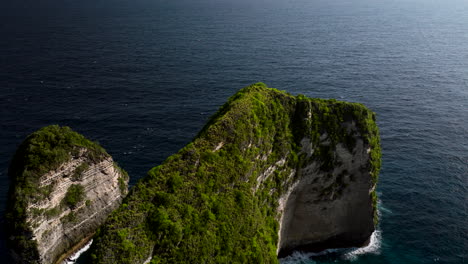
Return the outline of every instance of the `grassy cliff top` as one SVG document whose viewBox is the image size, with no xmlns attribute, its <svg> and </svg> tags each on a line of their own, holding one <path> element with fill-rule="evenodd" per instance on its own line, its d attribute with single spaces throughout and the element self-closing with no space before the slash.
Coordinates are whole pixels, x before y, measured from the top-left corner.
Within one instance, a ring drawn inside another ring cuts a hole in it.
<svg viewBox="0 0 468 264">
<path fill-rule="evenodd" d="M 152 263 L 277 263 L 276 248 L 278 237 L 277 207 L 278 199 L 293 181 L 289 176 L 300 168 L 307 159 L 300 149 L 300 140 L 306 137 L 316 144 L 325 132 L 329 136 L 331 148 L 318 146 L 313 158 L 322 164 L 321 169 L 327 171 L 332 170 L 334 160 L 332 150 L 336 144 L 342 143 L 351 148 L 357 136 L 371 147 L 371 157 L 368 165 L 375 184 L 380 166 L 380 151 L 378 131 L 375 121 L 375 114 L 360 104 L 308 98 L 302 95 L 294 96 L 268 87 L 264 84 L 258 83 L 240 90 L 229 99 L 211 119 L 191 143 L 167 159 L 163 164 L 153 168 L 130 192 L 119 209 L 114 212 L 98 232 L 91 251 L 94 263 L 142 263 L 152 251 Z M 274 173 L 259 186 L 257 178 L 274 164 L 277 168 Z M 355 123 L 358 130 L 349 132 L 344 123 Z"/>
<path fill-rule="evenodd" d="M 88 157 L 94 160 L 98 160 L 107 155 L 104 149 L 98 144 L 87 139 L 82 135 L 74 131 L 70 128 L 66 126 L 61 127 L 57 125 L 51 125 L 42 128 L 28 136 L 21 144 L 17 150 L 11 164 L 9 173 L 12 178 L 21 177 L 20 173 L 26 171 L 33 174 L 26 176 L 37 177 L 57 168 L 72 157 L 78 155 L 81 149 L 86 149 L 88 152 Z"/>
</svg>

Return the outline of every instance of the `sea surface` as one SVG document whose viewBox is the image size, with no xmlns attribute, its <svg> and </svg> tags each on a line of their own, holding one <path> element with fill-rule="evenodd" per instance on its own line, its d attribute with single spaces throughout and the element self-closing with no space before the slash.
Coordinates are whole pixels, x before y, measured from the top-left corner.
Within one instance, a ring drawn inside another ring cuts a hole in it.
<svg viewBox="0 0 468 264">
<path fill-rule="evenodd" d="M 363 103 L 377 113 L 382 140 L 383 162 L 378 188 L 380 223 L 370 248 L 340 252 L 332 251 L 318 256 L 296 253 L 282 263 L 468 263 L 468 0 L 78 0 L 1 0 L 0 9 L 0 215 L 4 213 L 9 183 L 7 173 L 9 162 L 17 147 L 26 136 L 43 126 L 53 124 L 66 125 L 100 143 L 131 176 L 131 185 L 144 176 L 147 171 L 187 144 L 225 101 L 240 88 L 259 81 L 293 94 Z M 5 240 L 2 234 L 0 241 L 0 258 L 2 263 L 9 263 Z"/>
</svg>

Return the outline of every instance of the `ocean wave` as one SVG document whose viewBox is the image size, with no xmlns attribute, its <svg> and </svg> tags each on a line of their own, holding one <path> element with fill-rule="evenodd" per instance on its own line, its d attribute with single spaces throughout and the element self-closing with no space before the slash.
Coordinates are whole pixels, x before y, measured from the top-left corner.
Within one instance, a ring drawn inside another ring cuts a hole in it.
<svg viewBox="0 0 468 264">
<path fill-rule="evenodd" d="M 310 259 L 312 253 L 307 253 L 296 251 L 294 253 L 289 256 L 281 259 L 279 260 L 281 264 L 315 264 L 316 262 Z"/>
<path fill-rule="evenodd" d="M 347 249 L 351 251 L 349 251 L 344 254 L 343 257 L 348 260 L 352 260 L 352 261 L 356 260 L 359 255 L 368 254 L 380 254 L 381 243 L 382 239 L 381 232 L 380 230 L 376 230 L 371 235 L 369 244 L 366 247 Z"/>
<path fill-rule="evenodd" d="M 360 255 L 367 254 L 380 254 L 381 242 L 382 238 L 380 230 L 375 230 L 372 234 L 368 245 L 364 247 L 358 248 L 328 249 L 323 251 L 317 252 L 306 252 L 294 251 L 291 255 L 284 258 L 280 259 L 280 264 L 311 264 L 316 263 L 312 258 L 326 255 L 331 254 L 336 254 L 340 256 L 339 258 L 352 261 L 356 260 Z"/>
<path fill-rule="evenodd" d="M 357 248 L 350 248 L 328 249 L 323 251 L 317 252 L 307 252 L 295 251 L 290 255 L 286 257 L 279 260 L 281 264 L 312 264 L 317 263 L 310 258 L 322 256 L 330 254 L 336 254 L 342 259 L 350 261 L 355 261 L 360 255 L 369 254 L 380 254 L 380 251 L 382 243 L 382 232 L 378 229 L 371 234 L 368 246 Z M 392 214 L 392 211 L 383 207 L 382 202 L 379 198 L 377 201 L 377 212 L 380 220 L 383 213 L 388 214 Z M 380 197 L 382 193 L 378 192 L 378 196 Z"/>
<path fill-rule="evenodd" d="M 76 262 L 80 256 L 82 254 L 88 250 L 90 248 L 93 241 L 92 238 L 86 245 L 72 255 L 63 262 L 66 264 L 71 264 L 76 263 Z"/>
</svg>

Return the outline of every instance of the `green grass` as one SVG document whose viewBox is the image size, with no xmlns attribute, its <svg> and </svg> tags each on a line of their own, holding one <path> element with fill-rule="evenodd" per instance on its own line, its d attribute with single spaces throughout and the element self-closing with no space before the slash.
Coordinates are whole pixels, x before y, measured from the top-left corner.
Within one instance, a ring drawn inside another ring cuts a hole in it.
<svg viewBox="0 0 468 264">
<path fill-rule="evenodd" d="M 114 168 L 119 172 L 121 176 L 118 179 L 118 183 L 120 191 L 123 195 L 126 195 L 127 193 L 128 186 L 129 177 L 128 173 L 117 164 L 117 162 L 114 162 Z"/>
<path fill-rule="evenodd" d="M 147 176 L 132 189 L 120 208 L 115 211 L 97 233 L 91 252 L 95 263 L 142 263 L 153 251 L 153 263 L 277 263 L 276 246 L 278 238 L 277 200 L 295 179 L 288 179 L 289 174 L 313 159 L 321 163 L 321 169 L 327 173 L 337 164 L 333 152 L 337 143 L 343 143 L 350 149 L 354 148 L 357 136 L 363 138 L 372 148 L 369 166 L 375 183 L 380 166 L 380 152 L 378 130 L 375 124 L 375 115 L 361 104 L 347 103 L 334 100 L 311 99 L 301 95 L 296 97 L 258 83 L 241 90 L 229 99 L 210 120 L 191 143 L 169 158 L 162 164 L 150 170 Z M 286 160 L 285 164 L 276 168 L 275 172 L 256 189 L 258 176 L 282 158 Z M 316 149 L 312 158 L 300 153 L 300 141 L 305 137 L 310 138 Z M 352 121 L 357 124 L 358 130 L 349 132 L 343 124 Z M 322 145 L 319 136 L 328 133 L 329 146 Z M 221 142 L 223 146 L 219 150 L 214 151 Z M 339 189 L 346 186 L 332 186 Z"/>
</svg>

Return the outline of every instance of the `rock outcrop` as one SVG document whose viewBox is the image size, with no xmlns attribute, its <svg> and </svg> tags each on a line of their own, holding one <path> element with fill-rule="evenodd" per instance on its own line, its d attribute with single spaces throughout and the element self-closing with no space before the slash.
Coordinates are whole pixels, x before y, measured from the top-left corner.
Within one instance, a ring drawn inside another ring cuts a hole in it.
<svg viewBox="0 0 468 264">
<path fill-rule="evenodd" d="M 297 249 L 315 251 L 327 248 L 363 246 L 369 238 L 377 222 L 375 188 L 380 167 L 380 142 L 374 114 L 361 104 L 340 102 L 335 100 L 311 99 L 301 95 L 295 97 L 259 83 L 240 90 L 219 110 L 191 143 L 160 165 L 152 169 L 135 187 L 101 228 L 91 249 L 94 263 L 146 263 L 151 260 L 155 263 L 271 263 Z"/>
<path fill-rule="evenodd" d="M 355 147 L 349 150 L 340 143 L 335 146 L 334 160 L 338 164 L 328 171 L 321 170 L 318 162 L 313 162 L 305 165 L 298 170 L 301 176 L 281 199 L 280 236 L 278 244 L 278 252 L 280 257 L 288 256 L 293 250 L 310 251 L 319 251 L 331 248 L 360 247 L 365 245 L 374 230 L 374 217 L 375 209 L 372 205 L 373 193 L 375 185 L 372 181 L 367 166 L 369 159 L 369 145 L 364 143 L 362 139 L 357 139 Z M 308 149 L 308 140 L 304 139 L 302 149 Z"/>
<path fill-rule="evenodd" d="M 30 135 L 20 146 L 13 159 L 9 173 L 11 178 L 10 195 L 7 215 L 10 246 L 18 263 L 42 263 L 46 264 L 59 262 L 65 258 L 72 248 L 90 238 L 111 212 L 120 205 L 121 201 L 127 192 L 128 175 L 116 165 L 110 156 L 97 144 L 89 141 L 67 127 L 48 126 Z"/>
</svg>

